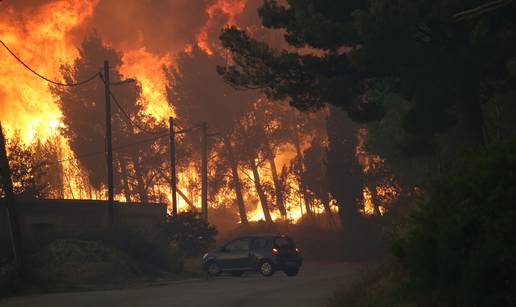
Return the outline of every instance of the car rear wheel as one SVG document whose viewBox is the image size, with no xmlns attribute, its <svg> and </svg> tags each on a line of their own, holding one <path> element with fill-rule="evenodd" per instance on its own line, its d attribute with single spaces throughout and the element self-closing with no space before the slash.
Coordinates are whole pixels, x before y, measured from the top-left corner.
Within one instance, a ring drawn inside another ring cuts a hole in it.
<svg viewBox="0 0 516 307">
<path fill-rule="evenodd" d="M 299 270 L 299 268 L 289 268 L 291 269 L 287 269 L 284 271 L 287 276 L 296 276 L 298 274 Z"/>
<path fill-rule="evenodd" d="M 231 274 L 231 275 L 235 277 L 239 277 L 243 275 L 244 271 L 233 271 L 229 273 Z"/>
<path fill-rule="evenodd" d="M 261 263 L 259 269 L 260 272 L 263 276 L 268 277 L 272 276 L 274 274 L 274 270 L 271 262 L 267 261 L 265 261 Z"/>
<path fill-rule="evenodd" d="M 206 264 L 206 271 L 209 276 L 213 277 L 217 276 L 221 273 L 221 269 L 219 264 L 218 263 L 214 261 L 211 261 Z"/>
</svg>

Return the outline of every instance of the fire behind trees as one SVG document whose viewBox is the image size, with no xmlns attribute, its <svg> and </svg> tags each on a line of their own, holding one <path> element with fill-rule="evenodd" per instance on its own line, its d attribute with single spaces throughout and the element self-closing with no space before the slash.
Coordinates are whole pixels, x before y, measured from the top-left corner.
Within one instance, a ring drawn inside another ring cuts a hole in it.
<svg viewBox="0 0 516 307">
<path fill-rule="evenodd" d="M 224 59 L 218 56 L 211 56 L 195 47 L 179 56 L 176 67 L 172 66 L 166 69 L 168 81 L 168 97 L 175 110 L 179 121 L 183 126 L 203 120 L 220 135 L 212 139 L 212 154 L 217 157 L 213 161 L 215 171 L 211 174 L 210 182 L 220 183 L 220 189 L 234 189 L 235 197 L 239 211 L 241 223 L 247 221 L 246 212 L 249 206 L 249 189 L 254 188 L 258 197 L 259 206 L 265 220 L 272 223 L 271 211 L 276 209 L 281 218 L 288 218 L 288 202 L 296 188 L 306 203 L 305 212 L 310 213 L 313 202 L 305 185 L 299 178 L 303 163 L 303 152 L 312 138 L 325 140 L 324 123 L 324 114 L 309 115 L 293 112 L 286 105 L 272 103 L 255 92 L 236 91 L 225 83 L 212 68 L 223 63 Z M 278 152 L 284 148 L 285 144 L 291 144 L 297 157 L 290 165 L 278 163 Z M 194 155 L 199 156 L 197 142 L 185 137 L 182 144 L 190 148 Z M 217 203 L 217 187 L 212 184 L 211 201 Z M 323 209 L 331 210 L 328 198 Z"/>
<path fill-rule="evenodd" d="M 291 109 L 288 105 L 273 103 L 256 91 L 236 91 L 222 80 L 215 71 L 215 66 L 224 64 L 225 59 L 216 55 L 209 55 L 199 48 L 195 47 L 178 55 L 177 64 L 163 68 L 168 81 L 167 91 L 169 102 L 178 119 L 178 128 L 194 127 L 201 122 L 207 122 L 213 135 L 210 139 L 210 159 L 209 186 L 211 207 L 238 213 L 241 222 L 262 218 L 269 222 L 279 219 L 298 220 L 303 212 L 307 217 L 324 212 L 328 217 L 327 223 L 334 225 L 333 214 L 336 194 L 331 194 L 325 168 L 328 161 L 326 157 L 327 136 L 341 135 L 341 128 L 326 124 L 327 112 L 305 114 Z M 166 127 L 144 112 L 140 84 L 136 83 L 112 88 L 112 93 L 121 109 L 114 105 L 113 121 L 115 180 L 117 198 L 129 201 L 166 201 L 169 194 L 169 162 L 167 157 L 168 145 L 165 138 L 155 137 L 148 131 L 165 131 Z M 105 186 L 105 162 L 102 154 L 87 154 L 104 147 L 104 116 L 102 82 L 98 80 L 80 87 L 68 88 L 52 87 L 53 92 L 59 100 L 63 115 L 63 125 L 60 129 L 78 160 L 78 166 L 84 176 L 87 195 L 95 199 Z M 105 46 L 97 34 L 93 33 L 83 41 L 78 57 L 72 65 L 60 68 L 66 82 L 71 82 L 92 74 L 103 59 L 109 60 L 113 69 L 111 73 L 114 80 L 124 79 L 119 70 L 123 56 L 120 52 Z M 178 147 L 179 186 L 189 195 L 181 195 L 191 203 L 196 200 L 199 187 L 197 177 L 200 172 L 198 133 L 180 135 Z M 346 158 L 340 153 L 334 158 L 353 164 L 356 170 L 344 181 L 346 188 L 343 192 L 350 202 L 356 203 L 357 213 L 362 205 L 363 173 L 355 154 L 357 143 L 357 127 L 342 130 L 350 133 L 340 149 L 347 154 Z M 53 194 L 61 195 L 59 187 L 50 185 Z M 336 179 L 336 184 L 341 184 L 341 179 Z M 233 219 L 230 213 L 226 219 Z"/>
<path fill-rule="evenodd" d="M 377 199 L 376 206 L 386 208 L 386 202 L 380 199 L 370 174 L 363 171 L 370 166 L 359 163 L 356 150 L 359 125 L 341 121 L 339 111 L 334 109 L 308 114 L 292 109 L 284 102 L 274 103 L 257 91 L 236 91 L 215 73 L 215 66 L 230 63 L 234 60 L 212 41 L 204 46 L 199 38 L 181 53 L 175 62 L 170 60 L 162 77 L 166 75 L 168 103 L 174 111 L 180 129 L 192 127 L 204 121 L 208 123 L 211 132 L 220 133 L 210 138 L 209 187 L 210 206 L 223 212 L 214 216 L 224 216 L 234 224 L 238 212 L 240 221 L 264 219 L 268 222 L 284 219 L 298 221 L 304 216 L 310 218 L 321 213 L 327 216 L 327 223 L 331 224 L 338 220 L 333 218 L 337 204 L 344 204 L 351 214 L 361 216 L 360 211 L 381 214 L 380 210 L 366 210 L 362 206 L 371 204 L 367 199 Z M 143 79 L 139 83 L 112 87 L 113 95 L 121 105 L 123 112 L 113 103 L 113 125 L 114 142 L 115 152 L 114 160 L 116 193 L 119 200 L 167 202 L 170 195 L 166 138 L 147 139 L 154 137 L 143 130 L 161 131 L 167 128 L 156 118 L 166 118 L 167 114 L 148 114 L 149 102 L 144 94 Z M 76 169 L 73 180 L 66 170 L 61 171 L 61 186 L 67 185 L 73 197 L 102 198 L 105 190 L 104 127 L 104 100 L 101 80 L 76 88 L 51 88 L 52 93 L 56 96 L 63 116 L 60 130 L 78 161 L 67 161 L 65 165 L 72 164 Z M 76 59 L 69 65 L 62 66 L 60 72 L 65 81 L 79 80 L 99 70 L 99 64 L 108 59 L 112 67 L 112 79 L 121 81 L 124 55 L 116 45 L 115 33 L 109 32 L 104 38 L 108 37 L 110 47 L 106 47 L 100 36 L 94 33 L 87 36 L 78 50 Z M 199 195 L 200 156 L 197 132 L 179 136 L 178 144 L 179 183 L 182 194 L 179 198 L 195 205 Z M 257 37 L 277 47 L 284 46 L 282 36 L 251 22 L 238 20 Z M 242 16 L 256 15 L 257 1 L 242 6 Z M 364 186 L 373 194 L 370 198 L 364 197 Z M 236 21 L 214 20 L 223 26 Z M 56 185 L 51 187 L 57 196 L 62 194 L 59 189 Z M 52 161 L 63 159 L 61 154 Z M 124 112 L 131 118 L 125 119 Z M 341 210 L 341 216 L 348 215 Z"/>
<path fill-rule="evenodd" d="M 276 49 L 254 37 L 248 30 L 230 26 L 221 35 L 222 44 L 231 54 L 233 61 L 217 68 L 227 82 L 240 89 L 261 89 L 270 99 L 287 100 L 296 108 L 307 111 L 333 106 L 332 113 L 344 112 L 356 122 L 367 123 L 369 130 L 363 145 L 380 155 L 386 167 L 374 172 L 378 183 L 392 179 L 381 175 L 392 170 L 402 188 L 402 197 L 396 203 L 396 209 L 409 216 L 394 230 L 396 254 L 392 261 L 337 299 L 335 305 L 386 306 L 424 305 L 449 306 L 513 306 L 516 271 L 507 263 L 515 260 L 515 236 L 505 236 L 514 232 L 514 223 L 508 222 L 514 214 L 514 189 L 509 187 L 514 178 L 514 119 L 516 39 L 516 3 L 512 1 L 341 1 L 337 0 L 319 1 L 293 0 L 287 2 L 272 0 L 264 2 L 259 11 L 263 27 L 284 30 L 289 48 Z M 330 119 L 327 124 L 340 128 L 332 135 L 328 129 L 329 150 L 328 157 L 330 179 L 342 178 L 341 185 L 353 168 L 335 157 L 346 157 L 346 152 L 331 153 L 348 140 L 344 114 Z M 359 236 L 360 225 L 364 219 L 357 218 L 354 203 L 337 189 L 343 186 L 330 181 L 330 189 L 338 201 L 346 240 L 356 240 Z M 386 190 L 376 195 L 389 198 L 394 194 Z"/>
<path fill-rule="evenodd" d="M 150 117 L 142 113 L 142 106 L 139 102 L 141 95 L 141 88 L 136 84 L 125 84 L 111 90 L 116 102 L 113 108 L 119 103 L 123 111 L 117 109 L 113 114 L 113 144 L 114 148 L 130 144 L 135 144 L 117 150 L 114 156 L 114 164 L 117 171 L 116 182 L 117 190 L 127 201 L 136 200 L 146 203 L 151 195 L 156 201 L 160 196 L 152 192 L 152 186 L 162 181 L 166 182 L 162 175 L 165 166 L 162 160 L 166 146 L 163 139 L 158 138 L 154 141 L 143 144 L 137 143 L 150 137 L 134 125 L 133 121 L 137 122 L 139 127 L 143 126 L 150 130 L 163 130 L 165 126 L 160 126 Z M 106 185 L 105 169 L 106 165 L 101 156 L 89 156 L 83 154 L 105 148 L 105 120 L 103 83 L 99 82 L 91 82 L 80 87 L 66 88 L 56 86 L 52 88 L 53 93 L 58 97 L 63 115 L 63 121 L 64 127 L 60 130 L 69 141 L 71 149 L 76 153 L 81 169 L 85 172 L 90 186 L 98 190 Z M 118 51 L 104 46 L 97 34 L 93 34 L 85 39 L 79 52 L 79 56 L 72 66 L 63 66 L 61 70 L 65 80 L 69 82 L 83 78 L 83 76 L 99 70 L 99 64 L 108 59 L 113 70 L 110 74 L 113 81 L 122 80 L 122 76 L 119 71 L 122 55 Z M 124 112 L 131 118 L 124 118 Z"/>
<path fill-rule="evenodd" d="M 39 141 L 33 146 L 29 147 L 22 143 L 20 135 L 18 130 L 7 142 L 6 146 L 7 148 L 11 174 L 13 181 L 13 191 L 18 197 L 25 198 L 61 198 L 62 184 L 63 184 L 61 167 L 58 163 L 54 163 L 58 156 L 59 147 L 52 139 L 45 142 Z M 3 198 L 3 187 L 0 186 L 0 194 Z"/>
<path fill-rule="evenodd" d="M 328 147 L 325 119 L 327 113 L 307 115 L 293 112 L 284 104 L 280 106 L 273 105 L 259 94 L 238 92 L 227 86 L 213 72 L 213 65 L 221 65 L 233 59 L 222 49 L 218 37 L 223 26 L 238 24 L 277 48 L 286 46 L 281 31 L 268 30 L 260 25 L 257 11 L 261 0 L 193 2 L 147 5 L 132 3 L 120 9 L 120 16 L 112 16 L 112 21 L 119 27 L 107 27 L 104 17 L 117 5 L 116 1 L 64 3 L 41 0 L 30 6 L 24 3 L 7 3 L 9 9 L 0 12 L 8 22 L 2 23 L 11 35 L 8 42 L 37 68 L 58 79 L 76 80 L 94 70 L 107 58 L 113 65 L 113 78 L 136 75 L 141 83 L 111 88 L 114 95 L 134 122 L 148 130 L 161 130 L 163 123 L 152 122 L 169 116 L 167 105 L 174 107 L 181 126 L 188 121 L 181 119 L 180 100 L 166 103 L 162 87 L 166 82 L 159 63 L 166 63 L 168 72 L 174 66 L 179 74 L 183 73 L 175 59 L 176 53 L 184 49 L 183 55 L 205 60 L 198 63 L 198 76 L 207 75 L 207 82 L 189 83 L 195 89 L 214 94 L 206 98 L 215 105 L 226 106 L 218 97 L 226 97 L 231 107 L 206 108 L 213 115 L 223 112 L 219 120 L 214 116 L 208 121 L 212 132 L 222 132 L 216 121 L 232 123 L 228 110 L 243 111 L 239 125 L 244 128 L 233 128 L 233 134 L 238 133 L 249 138 L 247 144 L 229 133 L 210 138 L 210 203 L 215 207 L 229 207 L 231 215 L 237 212 L 251 220 L 267 219 L 269 210 L 272 220 L 285 216 L 298 221 L 302 214 L 317 214 L 335 208 L 335 197 L 330 193 L 317 191 L 322 187 L 302 174 L 314 170 L 304 162 L 304 152 L 318 139 L 324 149 Z M 62 167 L 60 187 L 52 186 L 56 195 L 74 198 L 103 198 L 105 182 L 103 115 L 101 82 L 93 82 L 80 89 L 49 88 L 43 83 L 36 83 L 8 61 L 6 75 L 16 76 L 35 93 L 29 100 L 38 107 L 29 109 L 29 103 L 10 80 L 3 79 L 8 89 L 2 105 L 10 110 L 19 108 L 17 119 L 24 127 L 36 117 L 54 120 L 62 135 L 58 157 L 52 161 L 68 160 L 57 164 Z M 118 200 L 167 202 L 170 195 L 165 138 L 115 150 L 115 179 Z M 179 136 L 178 154 L 180 190 L 191 203 L 196 203 L 199 192 L 198 133 Z M 128 122 L 113 103 L 115 147 L 146 140 L 146 134 Z M 22 40 L 23 34 L 18 29 L 41 33 L 37 40 L 30 38 Z M 246 95 L 257 96 L 241 106 L 231 101 Z M 361 184 L 360 191 L 355 191 L 357 207 L 362 207 L 363 196 Z M 88 33 L 92 28 L 97 29 L 105 42 Z M 266 127 L 258 121 L 269 121 L 283 124 Z M 175 18 L 155 19 L 166 11 Z M 71 18 L 49 19 L 54 14 Z M 48 24 L 27 21 L 33 20 L 49 20 Z M 24 143 L 28 143 L 28 132 L 23 132 Z M 60 69 L 56 69 L 61 62 L 69 63 Z M 21 103 L 3 103 L 18 99 Z M 238 197 L 236 190 L 242 190 L 242 197 Z M 38 48 L 43 48 L 41 53 L 32 52 Z M 324 154 L 319 161 L 325 166 Z M 14 121 L 9 121 L 10 132 Z M 41 139 L 49 137 L 44 133 Z M 110 48 L 102 47 L 103 42 Z M 56 97 L 59 107 L 55 106 Z"/>
</svg>

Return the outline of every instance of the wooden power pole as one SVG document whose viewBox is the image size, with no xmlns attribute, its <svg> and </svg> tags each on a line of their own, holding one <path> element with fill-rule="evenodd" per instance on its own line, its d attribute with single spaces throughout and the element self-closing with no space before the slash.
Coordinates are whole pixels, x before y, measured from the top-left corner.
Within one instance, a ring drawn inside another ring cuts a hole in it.
<svg viewBox="0 0 516 307">
<path fill-rule="evenodd" d="M 106 123 L 106 150 L 107 170 L 108 192 L 108 220 L 111 226 L 114 224 L 114 194 L 113 171 L 113 158 L 112 145 L 111 110 L 110 91 L 109 64 L 107 60 L 104 63 L 104 77 L 103 75 L 105 90 L 105 101 Z"/>
<path fill-rule="evenodd" d="M 208 221 L 208 184 L 207 153 L 207 124 L 204 122 L 201 127 L 202 128 L 201 135 L 201 159 L 202 164 L 201 168 L 202 178 L 202 191 L 201 195 L 202 213 L 202 218 L 206 221 Z"/>
<path fill-rule="evenodd" d="M 5 195 L 6 211 L 11 242 L 15 266 L 19 275 L 21 272 L 22 261 L 21 244 L 21 237 L 18 218 L 16 212 L 14 195 L 8 159 L 7 160 L 6 144 L 1 124 L 0 122 L 0 173 L 2 178 L 2 182 Z"/>
<path fill-rule="evenodd" d="M 177 190 L 176 165 L 175 141 L 174 122 L 173 117 L 169 117 L 169 128 L 170 146 L 169 150 L 170 154 L 170 164 L 171 180 L 170 185 L 171 183 L 172 205 L 172 212 L 175 217 L 178 213 L 177 202 L 177 198 L 176 194 Z"/>
</svg>

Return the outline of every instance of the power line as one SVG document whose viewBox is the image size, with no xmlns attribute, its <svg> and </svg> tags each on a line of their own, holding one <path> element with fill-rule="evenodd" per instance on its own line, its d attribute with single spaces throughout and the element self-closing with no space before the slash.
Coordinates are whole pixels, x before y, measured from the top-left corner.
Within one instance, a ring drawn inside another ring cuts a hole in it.
<svg viewBox="0 0 516 307">
<path fill-rule="evenodd" d="M 77 157 L 65 159 L 42 164 L 40 167 L 63 163 L 77 160 L 81 158 L 85 158 L 97 155 L 105 154 L 105 151 L 95 151 L 97 152 L 92 152 L 79 155 L 75 156 Z M 168 133 L 165 134 L 146 139 L 135 142 L 130 143 L 118 146 L 113 148 L 114 151 L 122 149 L 136 145 L 149 142 L 161 138 L 168 136 Z"/>
<path fill-rule="evenodd" d="M 124 116 L 127 120 L 129 124 L 133 126 L 146 133 L 155 135 L 157 134 L 161 134 L 166 132 L 169 130 L 156 131 L 152 131 L 148 130 L 135 122 L 135 120 L 134 122 L 123 108 L 111 91 L 110 90 L 110 95 L 113 100 Z"/>
<path fill-rule="evenodd" d="M 92 152 L 79 155 L 73 158 L 71 158 L 55 161 L 49 163 L 45 163 L 39 166 L 40 167 L 52 165 L 77 160 L 81 158 L 85 158 L 96 155 L 105 154 L 105 151 L 95 151 L 97 152 Z M 126 148 L 131 146 L 149 142 L 161 138 L 165 137 L 169 135 L 168 130 L 159 135 L 146 139 L 118 146 L 113 148 L 114 151 Z M 194 128 L 188 128 L 176 131 L 175 130 L 175 134 L 180 134 L 192 132 Z"/>
<path fill-rule="evenodd" d="M 8 47 L 1 39 L 0 42 L 7 51 L 20 63 L 31 72 L 40 78 L 46 81 L 55 85 L 61 86 L 65 86 L 69 87 L 82 85 L 91 81 L 95 78 L 101 73 L 97 72 L 95 74 L 88 78 L 82 81 L 75 83 L 65 83 L 54 81 L 40 74 L 30 67 L 24 62 L 10 49 Z"/>
<path fill-rule="evenodd" d="M 168 130 L 156 131 L 151 131 L 144 128 L 140 125 L 133 121 L 128 114 L 123 108 L 119 102 L 118 101 L 118 100 L 111 91 L 112 90 L 109 90 L 109 94 L 112 99 L 113 99 L 115 103 L 122 113 L 127 120 L 127 121 L 130 125 L 135 127 L 144 132 L 150 134 L 160 134 L 165 132 Z M 99 74 L 100 80 L 104 81 L 103 75 Z M 124 82 L 126 81 L 121 81 Z M 123 83 L 118 83 L 121 84 Z"/>
</svg>

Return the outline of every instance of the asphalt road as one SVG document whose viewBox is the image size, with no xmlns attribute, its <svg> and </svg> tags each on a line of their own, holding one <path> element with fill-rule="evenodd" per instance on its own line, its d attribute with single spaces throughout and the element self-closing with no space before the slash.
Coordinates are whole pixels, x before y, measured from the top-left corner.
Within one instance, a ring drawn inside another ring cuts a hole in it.
<svg viewBox="0 0 516 307">
<path fill-rule="evenodd" d="M 309 262 L 304 265 L 297 277 L 286 277 L 282 272 L 278 272 L 272 277 L 263 277 L 257 274 L 246 274 L 241 277 L 222 276 L 211 279 L 191 279 L 173 282 L 168 284 L 103 291 L 74 292 L 12 298 L 8 300 L 0 301 L 0 306 L 11 306 L 94 307 L 108 306 L 113 307 L 119 306 L 128 307 L 136 306 L 223 307 L 279 306 L 284 307 L 326 306 L 328 301 L 332 296 L 334 290 L 351 282 L 359 275 L 360 266 L 346 263 L 319 263 Z"/>
</svg>

